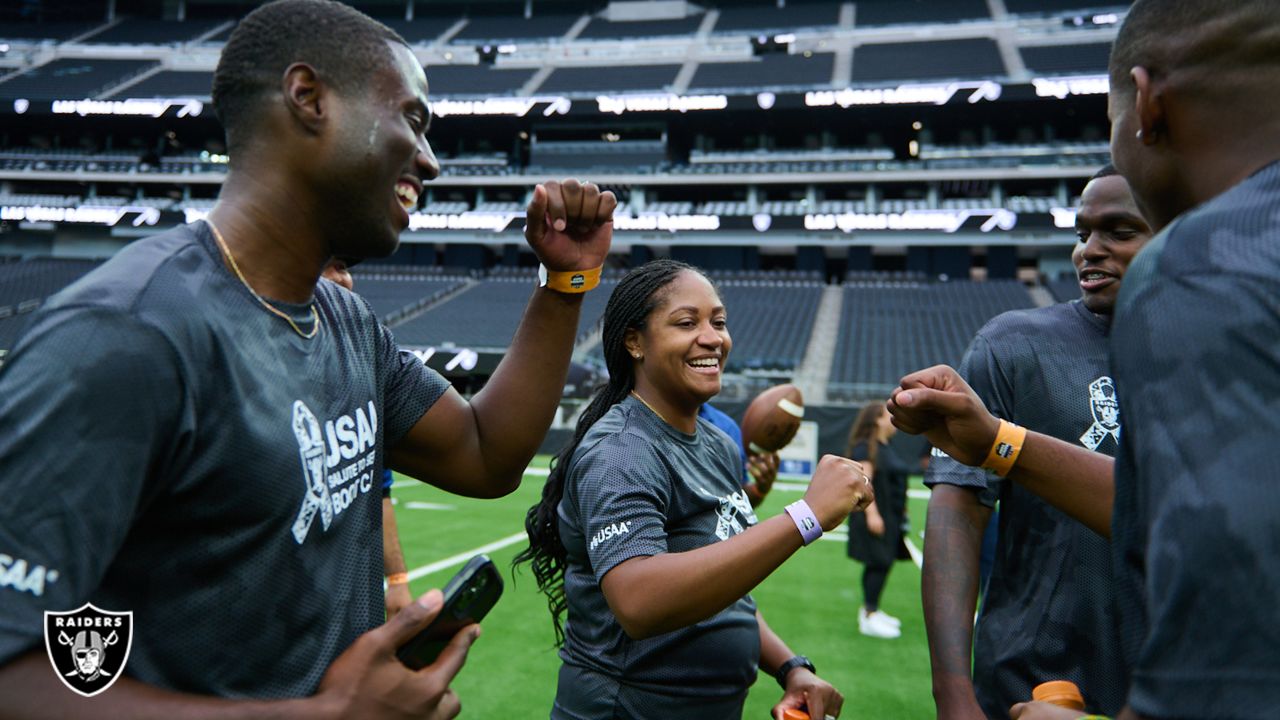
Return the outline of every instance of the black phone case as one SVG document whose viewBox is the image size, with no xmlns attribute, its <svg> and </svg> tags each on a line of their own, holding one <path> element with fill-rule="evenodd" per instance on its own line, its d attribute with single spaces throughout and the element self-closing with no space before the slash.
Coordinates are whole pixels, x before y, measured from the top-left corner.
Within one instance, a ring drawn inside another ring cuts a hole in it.
<svg viewBox="0 0 1280 720">
<path fill-rule="evenodd" d="M 416 670 L 433 663 L 457 632 L 466 626 L 481 621 L 497 602 L 503 590 L 503 582 L 500 574 L 493 562 L 485 555 L 476 555 L 445 585 L 443 592 L 443 606 L 438 616 L 423 630 L 398 649 L 397 656 L 406 666 Z"/>
</svg>

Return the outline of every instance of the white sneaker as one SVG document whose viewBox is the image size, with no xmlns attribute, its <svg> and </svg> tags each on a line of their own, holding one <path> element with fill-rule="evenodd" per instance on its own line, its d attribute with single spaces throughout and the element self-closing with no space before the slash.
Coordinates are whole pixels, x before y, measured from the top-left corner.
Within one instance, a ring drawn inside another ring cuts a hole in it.
<svg viewBox="0 0 1280 720">
<path fill-rule="evenodd" d="M 876 610 L 870 615 L 877 616 L 894 627 L 899 628 L 901 627 L 901 620 L 880 610 Z"/>
<path fill-rule="evenodd" d="M 901 632 L 899 627 L 893 625 L 885 619 L 887 616 L 879 612 L 867 613 L 865 608 L 859 608 L 859 629 L 860 633 L 868 636 L 889 639 L 900 638 Z"/>
<path fill-rule="evenodd" d="M 901 628 L 901 620 L 879 609 L 868 614 L 864 606 L 859 611 L 859 615 L 860 619 L 870 616 L 879 617 L 881 621 L 889 624 L 897 628 Z"/>
</svg>

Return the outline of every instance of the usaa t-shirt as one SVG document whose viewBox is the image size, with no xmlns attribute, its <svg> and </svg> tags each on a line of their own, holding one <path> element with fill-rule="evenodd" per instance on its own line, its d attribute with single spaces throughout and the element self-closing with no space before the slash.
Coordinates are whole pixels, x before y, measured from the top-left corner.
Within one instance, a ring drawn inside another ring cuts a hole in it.
<svg viewBox="0 0 1280 720">
<path fill-rule="evenodd" d="M 754 682 L 761 649 L 754 602 L 748 594 L 702 623 L 638 641 L 627 636 L 608 605 L 599 583 L 610 570 L 630 558 L 688 551 L 729 539 L 756 523 L 756 517 L 739 482 L 743 468 L 736 448 L 725 433 L 700 417 L 695 434 L 685 434 L 671 427 L 631 396 L 605 414 L 586 434 L 570 461 L 563 500 L 558 508 L 560 534 L 568 555 L 565 588 L 568 610 L 559 686 L 552 717 L 636 717 L 693 718 L 738 717 L 748 687 Z"/>
<path fill-rule="evenodd" d="M 311 695 L 333 658 L 382 620 L 380 486 L 386 446 L 396 443 L 445 391 L 448 383 L 398 346 L 362 299 L 324 280 L 313 297 L 321 328 L 308 340 L 260 304 L 224 264 L 207 226 L 201 222 L 138 241 L 52 299 L 31 323 L 0 375 L 0 552 L 44 572 L 43 583 L 0 586 L 0 665 L 42 644 L 42 611 L 67 611 L 90 601 L 104 610 L 133 611 L 134 632 L 125 674 L 156 686 L 192 693 L 233 697 L 291 697 Z M 309 305 L 277 304 L 305 332 L 314 327 Z"/>
</svg>

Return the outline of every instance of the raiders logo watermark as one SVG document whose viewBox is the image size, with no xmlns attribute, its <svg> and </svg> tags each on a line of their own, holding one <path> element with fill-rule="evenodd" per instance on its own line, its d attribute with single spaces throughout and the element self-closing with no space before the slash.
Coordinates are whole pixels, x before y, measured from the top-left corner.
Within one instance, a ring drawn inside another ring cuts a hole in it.
<svg viewBox="0 0 1280 720">
<path fill-rule="evenodd" d="M 69 689 L 85 697 L 92 697 L 106 690 L 119 678 L 128 658 L 131 647 L 133 613 L 104 611 L 87 602 L 77 610 L 66 612 L 45 611 L 45 643 L 52 665 L 57 675 Z"/>
</svg>

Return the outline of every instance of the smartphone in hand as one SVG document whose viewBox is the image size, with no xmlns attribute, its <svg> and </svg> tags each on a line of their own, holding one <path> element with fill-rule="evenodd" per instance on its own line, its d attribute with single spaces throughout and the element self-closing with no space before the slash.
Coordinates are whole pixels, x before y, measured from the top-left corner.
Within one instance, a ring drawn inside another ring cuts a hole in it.
<svg viewBox="0 0 1280 720">
<path fill-rule="evenodd" d="M 500 574 L 493 562 L 485 555 L 476 555 L 445 585 L 443 592 L 443 605 L 439 613 L 428 626 L 399 648 L 396 655 L 407 666 L 415 670 L 432 664 L 460 629 L 483 619 L 496 603 L 502 592 L 503 582 Z"/>
</svg>

